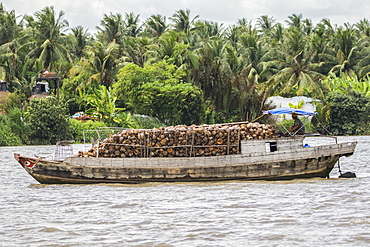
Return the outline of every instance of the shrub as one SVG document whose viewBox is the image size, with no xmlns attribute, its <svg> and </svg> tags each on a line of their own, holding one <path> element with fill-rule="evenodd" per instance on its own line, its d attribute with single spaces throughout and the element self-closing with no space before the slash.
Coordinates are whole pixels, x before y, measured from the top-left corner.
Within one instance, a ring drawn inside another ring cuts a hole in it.
<svg viewBox="0 0 370 247">
<path fill-rule="evenodd" d="M 29 106 L 27 110 L 27 119 L 29 124 L 30 130 L 30 139 L 32 144 L 54 144 L 58 141 L 63 140 L 68 140 L 72 138 L 67 112 L 66 104 L 58 101 L 54 98 L 50 98 L 43 99 L 35 99 L 31 100 Z"/>
<path fill-rule="evenodd" d="M 18 146 L 22 144 L 22 143 L 20 139 L 17 135 L 13 133 L 10 127 L 3 121 L 1 121 L 0 124 L 0 146 Z"/>
<path fill-rule="evenodd" d="M 75 141 L 80 143 L 84 142 L 84 138 L 83 133 L 84 130 L 93 130 L 99 127 L 106 127 L 106 126 L 103 122 L 97 121 L 89 120 L 85 122 L 80 121 L 75 119 L 70 119 L 71 133 Z"/>
<path fill-rule="evenodd" d="M 185 71 L 163 61 L 150 65 L 146 65 L 142 68 L 134 64 L 129 64 L 122 68 L 118 75 L 118 81 L 113 85 L 115 97 L 123 99 L 129 110 L 139 114 L 155 117 L 166 123 L 174 125 L 181 124 L 201 123 L 204 116 L 204 103 L 202 91 L 196 86 L 190 83 L 185 83 L 182 79 L 185 75 Z"/>
<path fill-rule="evenodd" d="M 346 135 L 365 134 L 369 132 L 370 118 L 370 97 L 367 97 L 362 93 L 357 92 L 353 90 L 349 90 L 347 93 L 335 92 L 331 93 L 327 98 L 327 101 L 330 106 L 330 128 L 331 132 L 335 135 Z"/>
</svg>

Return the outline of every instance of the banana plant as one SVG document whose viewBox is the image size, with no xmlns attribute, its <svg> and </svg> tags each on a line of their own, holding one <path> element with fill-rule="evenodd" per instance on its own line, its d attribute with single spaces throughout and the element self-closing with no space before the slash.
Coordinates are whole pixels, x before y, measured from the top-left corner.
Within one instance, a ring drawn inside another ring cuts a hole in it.
<svg viewBox="0 0 370 247">
<path fill-rule="evenodd" d="M 80 101 L 84 102 L 91 107 L 85 111 L 85 113 L 96 117 L 98 121 L 102 121 L 109 125 L 115 126 L 126 127 L 134 127 L 130 119 L 130 115 L 123 112 L 126 109 L 116 107 L 115 103 L 118 97 L 113 96 L 110 90 L 105 86 L 102 85 L 98 88 L 93 90 L 93 94 L 88 94 L 84 95 L 82 90 L 80 93 Z"/>
</svg>

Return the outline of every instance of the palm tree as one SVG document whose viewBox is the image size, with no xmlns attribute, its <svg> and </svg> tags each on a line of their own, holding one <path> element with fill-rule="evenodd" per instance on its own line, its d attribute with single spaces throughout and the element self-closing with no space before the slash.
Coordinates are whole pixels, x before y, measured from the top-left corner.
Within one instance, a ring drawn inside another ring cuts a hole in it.
<svg viewBox="0 0 370 247">
<path fill-rule="evenodd" d="M 107 87 L 111 86 L 114 83 L 117 72 L 119 68 L 118 51 L 118 45 L 114 42 L 109 43 L 107 46 L 100 42 L 96 41 L 95 43 L 86 47 L 87 56 L 82 58 L 78 64 L 71 68 L 69 72 L 69 76 L 75 76 L 81 74 L 87 75 L 88 80 L 79 85 L 79 89 L 83 89 L 88 86 L 92 86 L 92 88 L 96 88 L 99 85 L 103 85 Z"/>
<path fill-rule="evenodd" d="M 368 19 L 365 18 L 361 20 L 355 24 L 355 26 L 358 30 L 362 36 L 370 37 L 370 23 Z"/>
<path fill-rule="evenodd" d="M 98 39 L 102 42 L 106 43 L 110 43 L 114 41 L 115 43 L 120 44 L 120 39 L 122 35 L 123 37 L 124 25 L 123 27 L 124 22 L 121 14 L 112 14 L 112 12 L 109 16 L 105 14 L 104 15 L 103 19 L 101 22 L 101 26 L 97 26 L 98 34 Z"/>
<path fill-rule="evenodd" d="M 273 87 L 274 89 L 273 93 L 279 95 L 287 96 L 304 95 L 317 97 L 321 99 L 324 97 L 325 87 L 321 81 L 324 77 L 324 75 L 318 72 L 317 68 L 319 68 L 321 64 L 314 63 L 316 52 L 310 49 L 310 47 L 307 42 L 307 36 L 303 35 L 302 31 L 295 27 L 286 29 L 284 42 L 274 49 L 274 54 L 275 60 L 271 60 L 263 63 L 265 68 L 276 69 L 276 73 L 270 78 L 266 84 L 267 87 Z"/>
<path fill-rule="evenodd" d="M 177 32 L 173 31 L 169 31 L 165 33 L 160 37 L 159 37 L 157 41 L 153 44 L 148 47 L 149 49 L 148 55 L 153 59 L 157 60 L 161 60 L 165 59 L 174 58 L 175 48 L 176 50 L 176 44 L 181 43 L 181 39 L 180 36 Z"/>
<path fill-rule="evenodd" d="M 273 28 L 277 20 L 272 17 L 267 16 L 269 15 L 263 15 L 257 19 L 257 24 L 255 25 L 261 29 L 258 30 L 266 35 L 270 35 L 269 34 Z"/>
<path fill-rule="evenodd" d="M 364 46 L 361 45 L 361 40 L 358 39 L 357 31 L 353 28 L 349 27 L 345 29 L 341 27 L 337 29 L 334 38 L 334 47 L 336 51 L 336 56 L 337 64 L 332 68 L 330 72 L 339 75 L 343 73 L 347 75 L 355 75 L 358 70 L 357 63 L 360 61 L 361 51 Z"/>
<path fill-rule="evenodd" d="M 287 56 L 285 61 L 280 61 L 281 70 L 270 79 L 269 82 L 272 82 L 274 89 L 274 93 L 280 95 L 286 96 L 303 95 L 312 96 L 320 99 L 324 98 L 325 87 L 323 83 L 322 85 L 321 79 L 324 79 L 324 75 L 319 73 L 320 72 L 315 71 L 315 64 L 311 63 L 312 55 L 307 51 L 303 50 L 294 56 L 288 55 Z M 267 85 L 271 86 L 271 84 Z"/>
<path fill-rule="evenodd" d="M 166 17 L 158 14 L 157 15 L 153 15 L 146 20 L 145 24 L 146 34 L 157 38 L 167 31 Z"/>
<path fill-rule="evenodd" d="M 82 26 L 78 26 L 76 27 L 71 29 L 73 37 L 75 38 L 75 43 L 72 49 L 74 50 L 73 53 L 79 60 L 83 55 L 84 50 L 86 46 L 91 39 L 91 37 L 88 33 L 88 30 L 83 28 Z"/>
<path fill-rule="evenodd" d="M 199 70 L 200 74 L 199 81 L 196 80 L 197 86 L 201 88 L 204 94 L 204 98 L 207 100 L 211 100 L 215 103 L 216 111 L 222 110 L 223 100 L 222 100 L 224 92 L 223 92 L 222 88 L 224 80 L 224 73 L 228 68 L 225 63 L 225 57 L 227 50 L 227 45 L 222 39 L 218 38 L 214 38 L 202 43 L 200 48 L 196 51 L 199 57 Z"/>
<path fill-rule="evenodd" d="M 199 18 L 199 15 L 197 15 L 192 19 L 190 19 L 190 10 L 183 10 L 179 9 L 181 10 L 177 10 L 175 14 L 170 18 L 174 23 L 175 30 L 178 31 L 186 33 L 184 34 L 189 34 L 191 29 L 192 28 L 194 24 L 196 19 Z"/>
<path fill-rule="evenodd" d="M 149 58 L 148 49 L 149 51 L 149 46 L 153 44 L 151 39 L 147 37 L 137 38 L 129 37 L 125 37 L 123 40 L 123 45 L 121 46 L 122 50 L 122 58 L 120 58 L 126 62 L 131 62 L 141 67 L 142 68 Z"/>
<path fill-rule="evenodd" d="M 70 67 L 71 59 L 68 49 L 66 47 L 72 45 L 74 39 L 70 36 L 64 34 L 63 32 L 67 30 L 68 25 L 68 21 L 63 18 L 65 12 L 60 11 L 58 15 L 55 12 L 53 7 L 47 7 L 35 13 L 36 19 L 34 23 L 32 18 L 27 19 L 32 29 L 33 40 L 25 45 L 31 49 L 27 56 L 32 59 L 36 64 L 39 71 L 42 67 L 51 71 L 64 71 Z"/>
<path fill-rule="evenodd" d="M 220 26 L 217 22 L 203 21 L 197 21 L 194 25 L 194 30 L 193 28 L 192 33 L 194 33 L 198 35 L 199 37 L 199 39 L 204 40 L 214 37 L 221 37 L 223 33 L 223 28 L 222 23 Z"/>
<path fill-rule="evenodd" d="M 4 8 L 2 4 L 0 4 L 0 75 L 7 83 L 19 81 L 22 68 L 22 61 L 26 61 L 22 57 L 22 55 L 19 50 L 19 48 L 24 37 L 22 33 L 23 30 L 22 25 L 23 25 L 22 21 L 17 22 L 18 17 L 16 16 L 14 11 L 7 12 Z"/>
<path fill-rule="evenodd" d="M 15 11 L 14 10 L 9 12 L 5 10 L 2 3 L 0 3 L 0 45 L 10 42 L 19 37 L 20 33 L 22 30 L 22 21 L 19 23 L 17 23 L 17 19 L 20 17 L 15 15 Z"/>
<path fill-rule="evenodd" d="M 132 13 L 125 13 L 124 28 L 124 33 L 126 36 L 133 37 L 137 37 L 141 31 L 142 27 L 139 24 L 139 15 L 135 15 L 135 14 L 131 12 Z"/>
<path fill-rule="evenodd" d="M 294 27 L 300 29 L 302 29 L 303 23 L 302 18 L 303 20 L 303 18 L 302 14 L 296 15 L 298 14 L 294 14 L 290 16 L 288 16 L 288 19 L 290 19 L 285 21 L 288 25 L 290 27 Z"/>
</svg>

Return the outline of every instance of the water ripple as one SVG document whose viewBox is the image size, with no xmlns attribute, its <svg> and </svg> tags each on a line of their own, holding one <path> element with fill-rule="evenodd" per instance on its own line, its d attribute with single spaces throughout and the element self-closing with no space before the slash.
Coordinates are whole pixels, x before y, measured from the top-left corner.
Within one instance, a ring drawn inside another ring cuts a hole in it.
<svg viewBox="0 0 370 247">
<path fill-rule="evenodd" d="M 353 156 L 341 159 L 341 171 L 355 171 L 358 179 L 338 179 L 338 170 L 334 169 L 331 175 L 332 179 L 316 179 L 281 181 L 263 181 L 245 182 L 239 181 L 200 183 L 151 183 L 140 185 L 101 184 L 97 185 L 40 185 L 34 180 L 13 160 L 12 153 L 17 152 L 27 155 L 34 155 L 35 149 L 45 153 L 53 153 L 53 146 L 25 147 L 0 147 L 0 182 L 2 189 L 0 196 L 0 246 L 156 246 L 160 247 L 177 246 L 367 246 L 370 242 L 370 214 L 368 210 L 370 202 L 370 171 L 367 165 L 369 159 L 370 137 L 339 137 L 340 140 L 358 140 L 359 144 Z"/>
</svg>

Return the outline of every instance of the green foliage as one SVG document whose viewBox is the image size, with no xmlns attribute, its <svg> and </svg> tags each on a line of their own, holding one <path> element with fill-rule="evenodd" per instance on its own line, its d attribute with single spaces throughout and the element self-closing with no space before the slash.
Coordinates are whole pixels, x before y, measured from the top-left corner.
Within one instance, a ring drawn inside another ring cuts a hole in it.
<svg viewBox="0 0 370 247">
<path fill-rule="evenodd" d="M 8 113 L 5 119 L 6 119 L 7 124 L 15 135 L 20 138 L 23 144 L 28 144 L 29 142 L 30 126 L 25 122 L 25 118 L 24 113 L 22 109 L 17 107 L 15 107 L 8 110 Z"/>
<path fill-rule="evenodd" d="M 31 100 L 29 106 L 27 110 L 27 121 L 30 127 L 30 139 L 32 144 L 54 144 L 58 141 L 63 140 L 68 140 L 72 138 L 69 124 L 66 105 L 60 102 L 53 98 L 48 98 L 44 99 L 35 99 Z"/>
<path fill-rule="evenodd" d="M 336 76 L 331 74 L 331 75 L 327 77 L 324 81 L 324 82 L 327 86 L 331 92 L 335 91 L 343 93 L 347 93 L 351 89 L 358 92 L 365 94 L 366 97 L 370 97 L 370 77 L 368 76 L 360 81 L 356 75 L 350 76 L 352 77 L 343 75 L 339 77 Z"/>
<path fill-rule="evenodd" d="M 17 108 L 23 105 L 23 103 L 26 99 L 25 95 L 24 94 L 20 94 L 16 92 L 14 93 L 10 93 L 5 100 L 4 104 L 0 104 L 0 108 L 3 112 L 8 113 L 11 109 L 16 108 Z"/>
<path fill-rule="evenodd" d="M 312 104 L 316 105 L 316 111 L 318 114 L 314 116 L 311 120 L 312 125 L 313 127 L 313 131 L 318 132 L 324 134 L 330 134 L 328 131 L 330 123 L 330 107 L 328 104 L 324 104 L 320 102 L 316 101 L 317 102 L 312 102 Z"/>
<path fill-rule="evenodd" d="M 118 77 L 118 81 L 114 86 L 114 91 L 117 96 L 125 99 L 130 109 L 139 114 L 156 117 L 162 121 L 166 121 L 170 124 L 185 124 L 200 123 L 203 116 L 203 99 L 201 90 L 197 87 L 189 83 L 182 83 L 181 78 L 184 74 L 183 70 L 178 70 L 175 65 L 169 65 L 164 62 L 160 62 L 152 65 L 147 65 L 142 68 L 134 64 L 130 64 L 121 69 Z"/>
<path fill-rule="evenodd" d="M 83 131 L 86 130 L 93 130 L 99 127 L 106 127 L 106 126 L 103 122 L 97 121 L 89 120 L 85 122 L 74 119 L 70 119 L 69 122 L 70 122 L 72 137 L 73 135 L 73 140 L 74 140 L 79 143 L 82 143 L 84 140 Z"/>
<path fill-rule="evenodd" d="M 290 103 L 288 104 L 290 108 L 301 109 L 304 105 L 305 101 L 304 103 L 304 100 L 300 100 L 302 101 L 299 101 L 297 105 L 295 105 L 292 103 Z"/>
<path fill-rule="evenodd" d="M 113 118 L 113 114 L 118 110 L 122 110 L 124 109 L 119 109 L 115 107 L 115 103 L 118 97 L 114 97 L 106 86 L 101 86 L 97 89 L 93 89 L 93 94 L 83 94 L 82 90 L 81 92 L 80 90 L 80 100 L 86 103 L 86 104 L 91 107 L 85 111 L 86 114 L 90 114 L 91 115 L 96 116 L 99 121 L 107 121 L 107 119 L 109 119 Z"/>
<path fill-rule="evenodd" d="M 60 92 L 60 100 L 67 102 L 69 110 L 69 114 L 71 115 L 75 113 L 76 112 L 81 111 L 81 107 L 78 103 L 79 97 L 78 86 L 87 78 L 80 74 L 80 75 L 67 78 L 63 80 L 63 84 L 59 92 Z"/>
<path fill-rule="evenodd" d="M 370 127 L 370 97 L 365 97 L 365 95 L 361 93 L 357 92 L 353 90 L 349 90 L 349 91 L 345 93 L 337 92 L 330 93 L 327 99 L 327 102 L 330 106 L 330 128 L 331 132 L 335 135 L 352 135 L 369 133 Z"/>
<path fill-rule="evenodd" d="M 131 117 L 132 117 L 131 113 L 127 112 L 128 113 L 121 111 L 114 113 L 112 118 L 110 122 L 108 122 L 109 126 L 112 127 L 132 128 L 136 128 L 138 127 Z"/>
<path fill-rule="evenodd" d="M 0 146 L 17 146 L 22 144 L 21 139 L 16 135 L 18 134 L 14 133 L 12 127 L 14 127 L 14 125 L 11 126 L 10 124 L 11 122 L 10 118 L 4 115 L 0 115 Z"/>
<path fill-rule="evenodd" d="M 278 122 L 279 132 L 283 133 L 290 129 L 291 126 L 294 125 L 294 120 L 292 119 L 283 119 L 279 124 Z M 299 116 L 300 120 L 301 120 L 305 127 L 306 133 L 313 133 L 315 129 L 313 125 L 309 120 L 308 117 Z"/>
<path fill-rule="evenodd" d="M 165 126 L 166 125 L 157 118 L 134 114 L 135 115 L 131 115 L 131 118 L 134 123 L 135 126 L 138 126 L 135 128 L 142 129 L 148 129 L 157 128 L 163 126 Z"/>
<path fill-rule="evenodd" d="M 170 124 L 203 122 L 212 123 L 239 120 L 251 120 L 257 117 L 265 107 L 266 99 L 272 95 L 290 96 L 303 95 L 323 100 L 331 90 L 346 93 L 350 89 L 369 95 L 370 54 L 369 37 L 370 23 L 366 18 L 355 24 L 332 25 L 329 19 L 323 19 L 316 24 L 300 15 L 290 15 L 284 25 L 267 16 L 261 16 L 254 26 L 244 18 L 234 25 L 224 27 L 216 22 L 199 20 L 198 15 L 191 19 L 190 10 L 178 10 L 169 18 L 154 14 L 140 25 L 139 15 L 132 13 L 104 15 L 96 35 L 91 36 L 81 27 L 71 29 L 72 33 L 68 33 L 68 22 L 63 11 L 57 11 L 52 7 L 43 7 L 32 16 L 17 16 L 14 10 L 8 11 L 2 6 L 0 13 L 0 76 L 10 91 L 18 90 L 23 100 L 29 97 L 38 72 L 44 68 L 57 73 L 64 84 L 58 95 L 63 102 L 68 102 L 70 114 L 89 108 L 98 108 L 84 101 L 83 105 L 78 105 L 77 89 L 82 90 L 84 95 L 94 95 L 93 89 L 103 85 L 110 87 L 116 83 L 118 69 L 126 65 L 120 76 L 120 81 L 115 87 L 114 95 L 121 106 L 137 113 L 155 116 Z M 111 109 L 100 111 L 102 119 L 106 125 L 121 126 L 131 123 L 130 114 Z M 11 105 L 2 107 L 2 112 L 7 114 L 9 109 L 23 105 L 14 101 Z M 202 99 L 210 102 L 205 108 Z M 332 73 L 340 77 L 334 78 Z M 110 101 L 104 101 L 108 106 Z"/>
<path fill-rule="evenodd" d="M 93 89 L 93 94 L 84 94 L 80 90 L 80 101 L 85 102 L 90 108 L 85 111 L 85 113 L 96 117 L 98 121 L 102 121 L 109 126 L 118 127 L 129 128 L 133 127 L 132 123 L 130 119 L 130 115 L 123 112 L 124 108 L 117 108 L 116 103 L 117 97 L 113 96 L 110 90 L 105 86 L 101 86 L 97 89 Z"/>
</svg>

